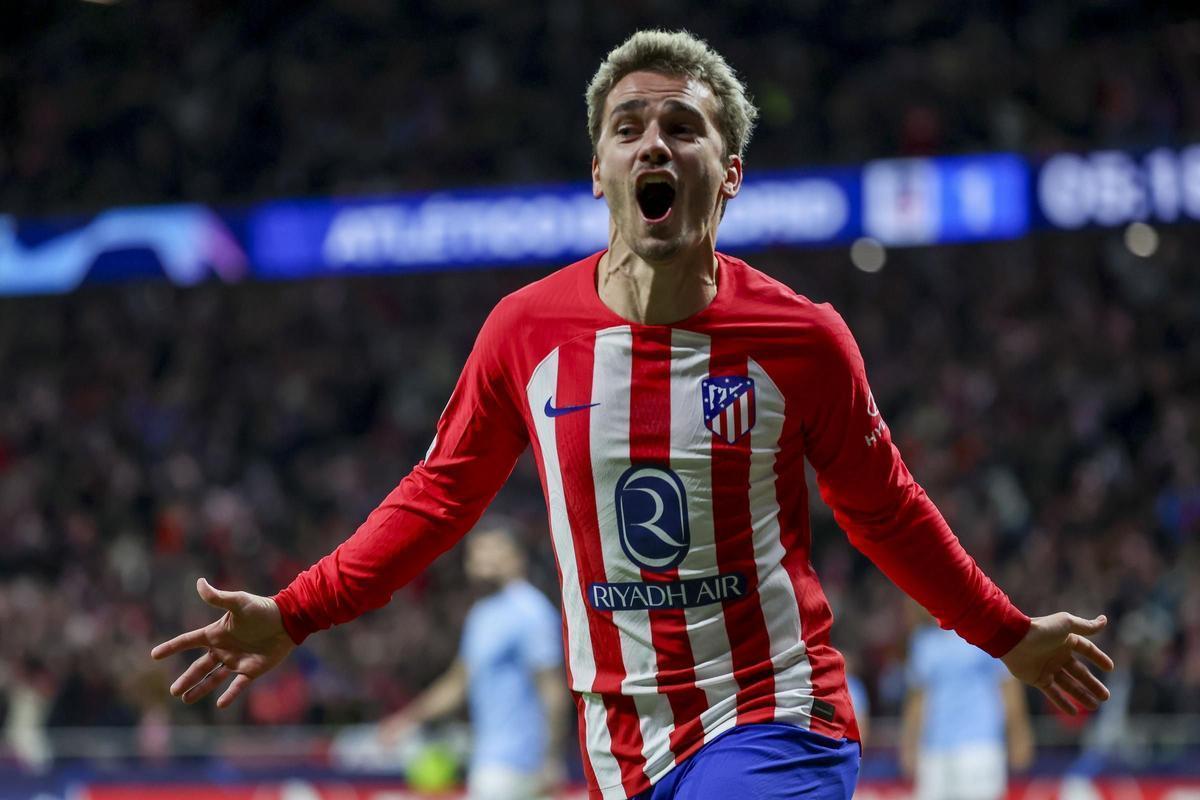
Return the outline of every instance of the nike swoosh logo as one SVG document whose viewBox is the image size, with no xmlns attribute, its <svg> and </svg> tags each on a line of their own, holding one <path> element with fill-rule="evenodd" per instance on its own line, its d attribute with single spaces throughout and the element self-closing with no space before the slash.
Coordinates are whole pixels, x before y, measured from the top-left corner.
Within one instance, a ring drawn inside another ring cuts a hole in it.
<svg viewBox="0 0 1200 800">
<path fill-rule="evenodd" d="M 559 407 L 554 407 L 552 403 L 553 398 L 552 396 L 547 399 L 544 410 L 547 417 L 556 417 L 572 413 L 593 407 L 599 405 L 599 403 Z"/>
</svg>

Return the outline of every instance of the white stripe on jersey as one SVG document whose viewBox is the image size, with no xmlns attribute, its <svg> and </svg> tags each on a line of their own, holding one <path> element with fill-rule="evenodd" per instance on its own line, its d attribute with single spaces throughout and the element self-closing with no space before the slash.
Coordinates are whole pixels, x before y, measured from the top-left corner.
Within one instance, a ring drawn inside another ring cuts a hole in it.
<svg viewBox="0 0 1200 800">
<path fill-rule="evenodd" d="M 799 608 L 793 585 L 782 563 L 785 551 L 781 540 L 775 467 L 785 415 L 784 397 L 767 373 L 752 359 L 747 359 L 747 375 L 754 381 L 756 406 L 755 425 L 750 433 L 751 445 L 749 478 L 751 519 L 754 530 L 753 539 L 763 613 L 770 639 L 770 651 L 775 674 L 776 718 L 809 727 L 812 702 L 811 668 L 803 639 Z M 791 487 L 796 492 L 802 487 Z"/>
<path fill-rule="evenodd" d="M 547 416 L 539 399 L 553 397 L 556 391 L 558 376 L 558 352 L 557 348 L 536 368 L 527 388 L 527 396 L 542 455 L 550 515 L 551 535 L 561 571 L 563 612 L 567 630 L 568 656 L 574 691 L 582 693 L 584 704 L 584 722 L 588 753 L 598 784 L 603 787 L 615 785 L 620 790 L 621 770 L 613 754 L 606 709 L 602 700 L 591 692 L 596 675 L 596 667 L 586 609 L 580 588 L 574 541 L 567 514 L 553 418 Z M 622 791 L 613 797 L 625 797 Z"/>
<path fill-rule="evenodd" d="M 633 364 L 633 345 L 631 327 L 623 326 L 599 331 L 596 336 L 591 402 L 599 404 L 590 419 L 590 449 L 600 540 L 604 561 L 605 581 L 640 581 L 642 572 L 624 554 L 617 524 L 614 491 L 618 478 L 630 465 L 630 412 Z M 633 699 L 639 714 L 647 771 L 661 763 L 665 753 L 667 760 L 664 770 L 674 763 L 668 742 L 674 726 L 674 715 L 667 696 L 658 692 L 656 651 L 653 644 L 648 611 L 624 610 L 611 613 L 619 634 L 625 673 L 621 691 Z"/>
<path fill-rule="evenodd" d="M 687 492 L 691 547 L 678 571 L 681 579 L 709 576 L 716 572 L 712 493 L 711 477 L 711 450 L 713 434 L 705 425 L 701 390 L 702 380 L 709 376 L 710 336 L 679 329 L 673 329 L 670 375 L 671 399 L 671 468 L 679 474 Z M 737 686 L 733 678 L 732 655 L 721 604 L 684 609 L 687 629 L 695 662 L 696 686 L 706 693 L 709 708 L 701 715 L 706 742 L 716 735 L 720 723 L 736 715 Z"/>
</svg>

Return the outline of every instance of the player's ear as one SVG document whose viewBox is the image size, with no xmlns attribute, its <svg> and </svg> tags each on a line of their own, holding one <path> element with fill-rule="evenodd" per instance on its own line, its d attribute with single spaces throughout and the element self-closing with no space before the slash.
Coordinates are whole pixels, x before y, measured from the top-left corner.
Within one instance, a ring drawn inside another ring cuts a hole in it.
<svg viewBox="0 0 1200 800">
<path fill-rule="evenodd" d="M 598 157 L 593 155 L 591 168 L 592 178 L 592 190 L 594 198 L 598 199 L 603 197 L 603 190 L 600 178 L 600 171 Z"/>
<path fill-rule="evenodd" d="M 739 193 L 743 179 L 743 166 L 741 156 L 732 153 L 728 158 L 723 181 L 720 188 L 720 195 L 727 199 L 731 199 Z"/>
</svg>

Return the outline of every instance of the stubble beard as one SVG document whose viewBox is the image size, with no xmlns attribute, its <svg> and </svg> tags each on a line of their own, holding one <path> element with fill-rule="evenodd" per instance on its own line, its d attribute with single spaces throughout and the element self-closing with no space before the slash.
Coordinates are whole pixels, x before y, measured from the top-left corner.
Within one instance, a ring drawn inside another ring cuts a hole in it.
<svg viewBox="0 0 1200 800">
<path fill-rule="evenodd" d="M 631 244 L 631 248 L 639 258 L 652 265 L 668 262 L 680 253 L 683 248 L 683 243 L 681 237 L 677 235 L 665 240 L 649 238 Z"/>
</svg>

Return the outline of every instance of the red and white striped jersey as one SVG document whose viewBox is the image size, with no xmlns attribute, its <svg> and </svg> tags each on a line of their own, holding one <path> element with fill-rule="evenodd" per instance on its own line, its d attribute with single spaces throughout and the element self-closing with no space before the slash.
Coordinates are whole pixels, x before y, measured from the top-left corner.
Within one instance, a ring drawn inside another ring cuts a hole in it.
<svg viewBox="0 0 1200 800">
<path fill-rule="evenodd" d="M 275 597 L 294 640 L 384 604 L 394 591 L 460 538 L 478 519 L 527 445 L 532 444 L 544 490 L 560 580 L 569 680 L 578 706 L 585 771 L 594 797 L 625 798 L 644 790 L 710 739 L 735 725 L 784 720 L 827 736 L 858 738 L 840 656 L 828 642 L 832 615 L 812 567 L 804 461 L 812 462 L 822 495 L 853 543 L 946 626 L 996 656 L 1021 639 L 1030 622 L 970 559 L 901 460 L 869 389 L 859 350 L 841 317 L 827 305 L 817 305 L 738 260 L 718 253 L 718 294 L 707 308 L 673 325 L 639 325 L 620 318 L 600 301 L 595 286 L 598 253 L 502 299 L 481 331 L 426 457 L 347 541 Z"/>
</svg>

